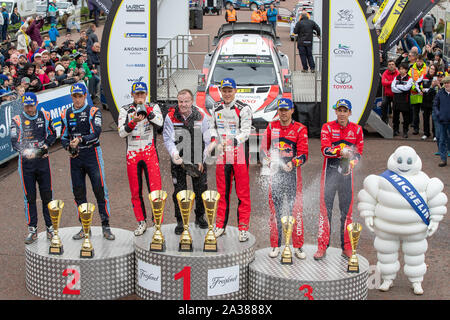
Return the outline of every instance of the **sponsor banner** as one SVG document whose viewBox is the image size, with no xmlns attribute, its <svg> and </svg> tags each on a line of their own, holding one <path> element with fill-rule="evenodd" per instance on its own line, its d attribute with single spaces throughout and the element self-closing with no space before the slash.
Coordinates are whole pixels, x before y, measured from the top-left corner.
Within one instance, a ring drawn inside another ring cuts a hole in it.
<svg viewBox="0 0 450 320">
<path fill-rule="evenodd" d="M 230 267 L 215 269 L 208 269 L 208 296 L 215 296 L 220 295 L 227 294 L 239 291 L 239 265 Z"/>
<path fill-rule="evenodd" d="M 390 36 L 398 20 L 404 9 L 408 3 L 409 0 L 396 0 L 396 1 L 386 21 L 381 30 L 380 34 L 378 38 L 378 42 L 381 44 L 384 44 Z"/>
<path fill-rule="evenodd" d="M 108 15 L 110 10 L 112 6 L 112 0 L 91 0 L 93 1 L 89 1 L 100 10 L 105 12 L 106 15 Z"/>
<path fill-rule="evenodd" d="M 73 104 L 70 94 L 71 85 L 66 85 L 57 88 L 46 90 L 36 93 L 38 102 L 38 108 L 39 110 L 43 109 L 49 112 L 52 118 L 58 137 L 60 136 L 61 126 L 61 122 L 60 113 L 65 109 L 73 105 Z M 23 107 L 20 99 L 4 103 L 0 106 L 0 164 L 17 156 L 17 153 L 13 150 L 10 139 L 10 127 L 12 118 L 23 111 Z M 93 104 L 89 92 L 87 98 L 89 104 Z"/>
<path fill-rule="evenodd" d="M 390 36 L 384 42 L 383 50 L 388 51 L 403 38 L 405 34 L 409 32 L 440 0 L 409 0 L 406 5 L 403 9 L 401 14 L 396 23 L 393 27 L 391 31 Z"/>
<path fill-rule="evenodd" d="M 138 259 L 138 275 L 137 273 L 138 281 L 138 285 L 146 289 L 154 292 L 161 293 L 161 267 L 156 265 L 149 264 Z"/>
<path fill-rule="evenodd" d="M 156 100 L 156 72 L 152 66 L 156 66 L 156 12 L 151 14 L 152 8 L 157 1 L 135 0 L 114 1 L 103 32 L 102 39 L 102 59 L 101 76 L 104 93 L 114 119 L 117 122 L 120 107 L 132 102 L 131 91 L 132 82 L 139 81 L 146 82 L 149 89 L 148 101 Z M 155 84 L 152 86 L 152 79 Z"/>
<path fill-rule="evenodd" d="M 324 71 L 327 75 L 323 79 L 328 79 L 322 101 L 326 101 L 323 112 L 322 122 L 335 120 L 336 116 L 333 106 L 339 99 L 348 99 L 352 104 L 352 113 L 350 121 L 360 124 L 366 120 L 366 105 L 369 112 L 372 106 L 371 97 L 377 72 L 378 65 L 375 61 L 379 49 L 374 44 L 375 32 L 370 29 L 365 12 L 363 1 L 351 0 L 330 1 L 329 6 L 328 30 L 324 22 L 324 31 L 328 33 L 323 40 L 328 46 L 323 54 L 326 58 Z M 354 66 L 358 66 L 355 70 Z"/>
</svg>

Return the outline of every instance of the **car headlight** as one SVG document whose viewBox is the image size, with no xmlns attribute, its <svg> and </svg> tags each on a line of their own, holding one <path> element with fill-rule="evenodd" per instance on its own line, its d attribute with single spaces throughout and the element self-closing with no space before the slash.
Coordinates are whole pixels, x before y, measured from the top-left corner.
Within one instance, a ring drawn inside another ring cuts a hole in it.
<svg viewBox="0 0 450 320">
<path fill-rule="evenodd" d="M 269 104 L 265 107 L 264 112 L 266 113 L 274 111 L 278 110 L 277 109 L 277 104 L 279 97 L 278 97 L 275 99 Z"/>
</svg>

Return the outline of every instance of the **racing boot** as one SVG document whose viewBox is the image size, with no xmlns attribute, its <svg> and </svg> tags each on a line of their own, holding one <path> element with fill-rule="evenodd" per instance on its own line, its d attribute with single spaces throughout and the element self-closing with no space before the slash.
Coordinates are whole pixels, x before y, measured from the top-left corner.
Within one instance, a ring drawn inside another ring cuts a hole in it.
<svg viewBox="0 0 450 320">
<path fill-rule="evenodd" d="M 84 232 L 82 227 L 81 230 L 71 238 L 74 240 L 79 240 L 84 239 Z M 92 236 L 92 230 L 89 231 L 89 236 Z"/>
<path fill-rule="evenodd" d="M 280 248 L 278 247 L 273 247 L 271 251 L 269 253 L 269 257 L 274 258 L 275 258 L 279 255 L 280 251 Z"/>
<path fill-rule="evenodd" d="M 239 241 L 242 242 L 248 241 L 249 237 L 249 232 L 245 230 L 240 230 L 239 233 Z"/>
<path fill-rule="evenodd" d="M 306 253 L 301 249 L 303 248 L 295 248 L 294 251 L 295 256 L 299 259 L 305 259 L 306 257 Z"/>
<path fill-rule="evenodd" d="M 116 235 L 112 234 L 111 229 L 109 225 L 104 225 L 103 227 L 102 225 L 103 236 L 105 239 L 110 240 L 115 240 L 115 236 Z"/>
<path fill-rule="evenodd" d="M 316 260 L 320 260 L 324 258 L 326 254 L 326 248 L 318 248 L 318 249 L 314 255 L 314 259 Z"/>
<path fill-rule="evenodd" d="M 201 229 L 206 229 L 208 228 L 208 224 L 204 217 L 203 213 L 202 215 L 196 216 L 195 222 L 195 226 L 200 228 Z"/>
<path fill-rule="evenodd" d="M 35 227 L 28 227 L 29 234 L 28 235 L 25 240 L 25 244 L 30 244 L 34 242 L 37 238 L 37 228 Z"/>
<path fill-rule="evenodd" d="M 177 218 L 177 226 L 175 228 L 175 234 L 177 235 L 181 235 L 184 229 L 182 220 L 181 218 Z"/>
<path fill-rule="evenodd" d="M 214 231 L 215 237 L 217 238 L 223 235 L 224 233 L 225 235 L 225 229 L 223 228 L 218 228 L 216 227 Z"/>
<path fill-rule="evenodd" d="M 147 225 L 145 220 L 138 222 L 138 226 L 134 233 L 135 236 L 139 236 L 145 233 L 146 229 L 147 229 Z"/>
<path fill-rule="evenodd" d="M 53 225 L 48 227 L 47 228 L 47 239 L 51 240 L 53 238 L 54 234 L 54 230 Z"/>
</svg>

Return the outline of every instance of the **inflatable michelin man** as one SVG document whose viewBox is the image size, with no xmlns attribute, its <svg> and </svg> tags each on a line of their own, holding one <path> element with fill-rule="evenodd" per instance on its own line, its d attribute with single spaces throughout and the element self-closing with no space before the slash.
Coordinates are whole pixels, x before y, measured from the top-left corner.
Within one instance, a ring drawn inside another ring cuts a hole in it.
<svg viewBox="0 0 450 320">
<path fill-rule="evenodd" d="M 375 233 L 374 246 L 377 252 L 377 268 L 381 275 L 383 281 L 379 289 L 387 292 L 392 286 L 400 267 L 398 256 L 400 245 L 404 254 L 404 272 L 411 283 L 415 294 L 419 295 L 423 293 L 422 285 L 423 277 L 426 272 L 425 255 L 428 246 L 426 238 L 434 233 L 447 210 L 447 196 L 442 192 L 444 185 L 438 178 L 429 178 L 422 170 L 422 162 L 415 150 L 407 146 L 400 146 L 390 157 L 387 165 L 389 169 L 379 176 L 375 175 L 370 175 L 364 179 L 364 187 L 358 194 L 358 209 L 366 224 L 368 229 Z"/>
</svg>

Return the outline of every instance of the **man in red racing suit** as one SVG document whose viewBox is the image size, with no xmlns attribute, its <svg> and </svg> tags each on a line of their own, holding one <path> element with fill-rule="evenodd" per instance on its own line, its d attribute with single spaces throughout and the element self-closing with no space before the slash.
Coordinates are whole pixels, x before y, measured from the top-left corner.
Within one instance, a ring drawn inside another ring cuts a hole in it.
<svg viewBox="0 0 450 320">
<path fill-rule="evenodd" d="M 292 215 L 295 219 L 292 237 L 295 256 L 300 259 L 307 258 L 302 249 L 304 238 L 302 212 L 303 210 L 301 166 L 307 161 L 308 153 L 308 139 L 307 128 L 300 123 L 293 120 L 292 115 L 294 111 L 292 100 L 285 98 L 278 100 L 278 114 L 280 119 L 269 123 L 264 134 L 261 149 L 263 161 L 269 165 L 271 173 L 269 180 L 269 203 L 271 215 L 269 220 L 270 230 L 270 240 L 272 249 L 268 256 L 273 258 L 277 257 L 280 251 L 282 235 L 281 215 L 283 211 L 283 201 L 286 196 L 287 206 L 286 211 L 289 215 L 292 211 Z"/>
<path fill-rule="evenodd" d="M 364 143 L 362 127 L 349 121 L 349 117 L 351 114 L 351 102 L 345 99 L 340 99 L 333 108 L 336 110 L 337 120 L 326 123 L 322 126 L 321 135 L 321 150 L 324 160 L 321 181 L 320 210 L 318 238 L 318 249 L 314 256 L 316 260 L 322 259 L 326 255 L 326 250 L 329 245 L 333 204 L 336 193 L 338 193 L 339 203 L 341 228 L 340 232 L 342 255 L 349 258 L 351 254 L 351 247 L 347 227 L 352 221 L 353 189 L 353 168 L 357 163 L 362 155 Z"/>
<path fill-rule="evenodd" d="M 156 130 L 163 126 L 163 118 L 158 104 L 148 104 L 145 102 L 147 97 L 147 85 L 143 82 L 136 82 L 132 86 L 133 103 L 121 107 L 118 120 L 118 125 L 119 137 L 126 138 L 127 144 L 127 171 L 131 195 L 131 200 L 135 216 L 138 223 L 138 227 L 134 232 L 136 236 L 142 235 L 146 230 L 147 226 L 146 221 L 147 217 L 146 210 L 142 195 L 143 173 L 145 176 L 149 192 L 161 189 L 161 181 L 159 163 L 157 152 L 155 146 L 155 142 Z"/>
</svg>

